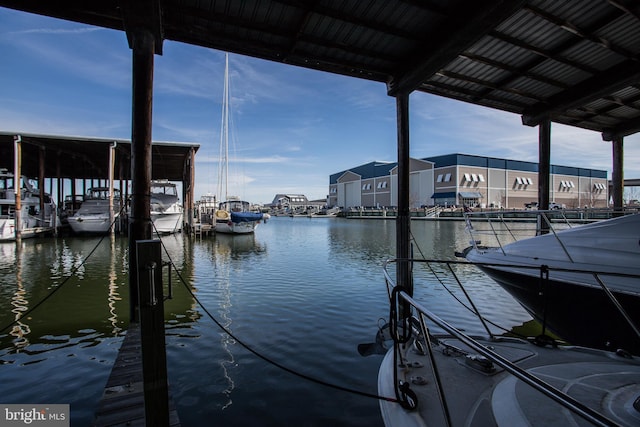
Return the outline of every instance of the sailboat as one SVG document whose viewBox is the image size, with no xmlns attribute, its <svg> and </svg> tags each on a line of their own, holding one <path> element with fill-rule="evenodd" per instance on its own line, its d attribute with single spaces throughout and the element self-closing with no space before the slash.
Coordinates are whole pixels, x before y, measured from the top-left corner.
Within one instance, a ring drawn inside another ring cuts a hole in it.
<svg viewBox="0 0 640 427">
<path fill-rule="evenodd" d="M 241 234 L 253 233 L 257 226 L 262 221 L 264 217 L 262 213 L 251 210 L 251 205 L 248 201 L 242 200 L 236 196 L 230 196 L 228 192 L 228 165 L 229 161 L 228 152 L 229 120 L 229 67 L 228 54 L 225 54 L 225 65 L 224 82 L 220 151 L 220 163 L 218 173 L 218 194 L 223 195 L 223 200 L 219 205 L 215 213 L 215 231 L 220 233 Z"/>
</svg>

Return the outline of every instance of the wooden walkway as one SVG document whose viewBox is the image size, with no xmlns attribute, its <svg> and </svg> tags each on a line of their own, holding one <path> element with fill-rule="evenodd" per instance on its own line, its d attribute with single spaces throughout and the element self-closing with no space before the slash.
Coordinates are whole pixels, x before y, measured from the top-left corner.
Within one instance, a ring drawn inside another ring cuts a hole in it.
<svg viewBox="0 0 640 427">
<path fill-rule="evenodd" d="M 93 426 L 97 427 L 118 426 L 145 426 L 145 419 L 142 362 L 140 334 L 140 323 L 131 323 L 122 344 L 108 380 L 97 410 Z M 173 427 L 179 427 L 180 423 L 174 402 L 170 399 L 169 403 L 170 417 L 169 424 Z"/>
</svg>

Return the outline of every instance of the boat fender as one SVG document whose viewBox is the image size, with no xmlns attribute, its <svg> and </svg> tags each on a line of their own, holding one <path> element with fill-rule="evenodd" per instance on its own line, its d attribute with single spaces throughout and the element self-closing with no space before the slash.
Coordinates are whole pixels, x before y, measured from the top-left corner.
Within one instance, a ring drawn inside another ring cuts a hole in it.
<svg viewBox="0 0 640 427">
<path fill-rule="evenodd" d="M 227 211 L 221 210 L 217 210 L 215 214 L 216 218 L 222 219 L 226 219 L 229 218 L 229 215 Z"/>
</svg>

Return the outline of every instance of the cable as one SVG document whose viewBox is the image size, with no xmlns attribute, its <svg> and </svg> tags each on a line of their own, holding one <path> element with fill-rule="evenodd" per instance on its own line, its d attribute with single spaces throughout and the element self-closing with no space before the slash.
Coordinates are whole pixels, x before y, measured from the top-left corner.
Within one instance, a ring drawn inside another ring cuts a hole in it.
<svg viewBox="0 0 640 427">
<path fill-rule="evenodd" d="M 321 380 L 299 372 L 285 366 L 262 354 L 252 348 L 232 333 L 213 316 L 202 303 L 187 285 L 186 281 L 183 278 L 173 262 L 161 239 L 161 243 L 170 263 L 173 267 L 175 272 L 189 294 L 193 297 L 196 302 L 207 315 L 222 331 L 228 335 L 244 348 L 256 356 L 270 364 L 293 375 L 318 384 L 350 393 L 366 397 L 397 403 L 400 403 L 397 399 L 378 395 L 348 388 Z"/>
</svg>

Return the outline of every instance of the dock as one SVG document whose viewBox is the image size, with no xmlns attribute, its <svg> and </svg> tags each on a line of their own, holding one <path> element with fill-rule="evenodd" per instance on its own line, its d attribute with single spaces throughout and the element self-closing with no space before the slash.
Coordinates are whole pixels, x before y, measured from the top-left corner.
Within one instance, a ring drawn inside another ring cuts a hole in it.
<svg viewBox="0 0 640 427">
<path fill-rule="evenodd" d="M 107 381 L 103 395 L 98 405 L 93 425 L 95 427 L 120 426 L 146 426 L 145 414 L 142 363 L 142 349 L 139 323 L 131 323 L 117 356 L 110 375 Z M 169 403 L 169 425 L 173 427 L 180 427 L 180 422 L 174 402 L 170 398 Z"/>
</svg>

